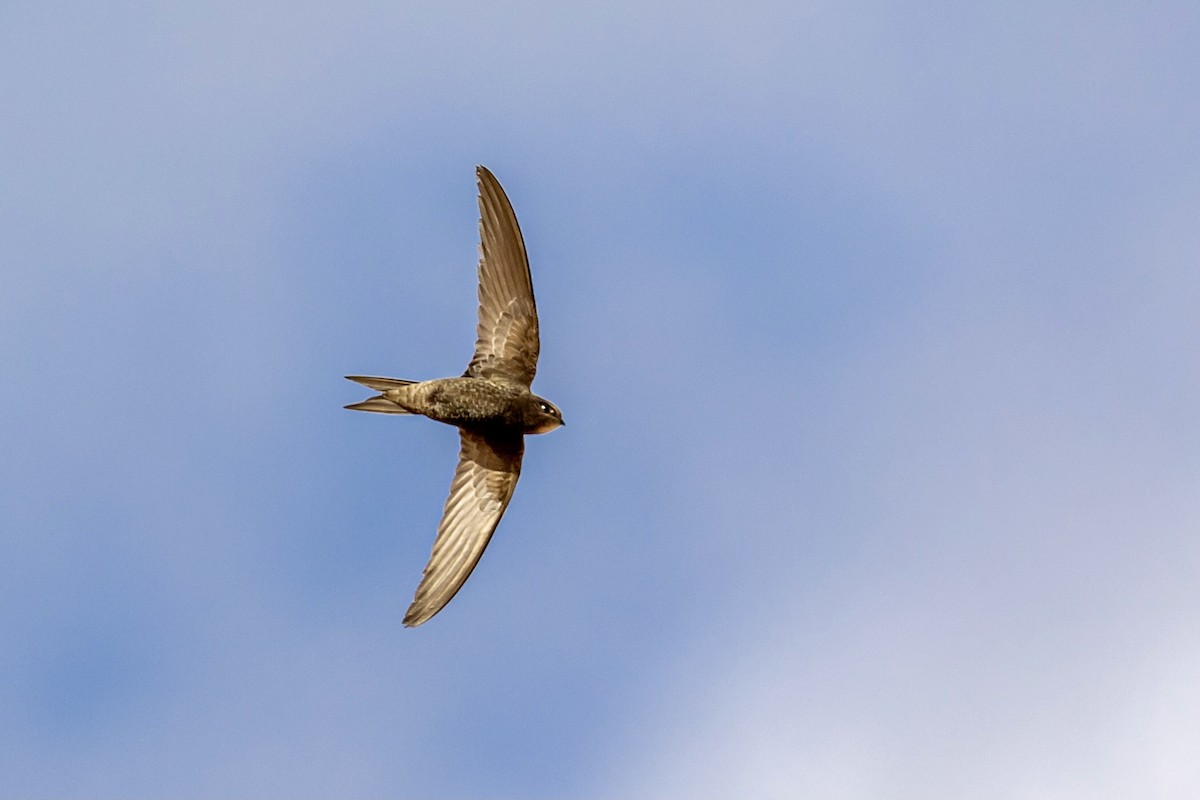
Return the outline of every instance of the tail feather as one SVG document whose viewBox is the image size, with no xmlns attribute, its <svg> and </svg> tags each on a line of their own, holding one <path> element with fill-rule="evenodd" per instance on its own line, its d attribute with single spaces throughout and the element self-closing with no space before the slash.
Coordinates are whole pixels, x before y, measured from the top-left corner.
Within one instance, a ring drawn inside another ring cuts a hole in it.
<svg viewBox="0 0 1200 800">
<path fill-rule="evenodd" d="M 407 414 L 411 413 L 381 395 L 358 403 L 348 405 L 344 407 L 345 409 L 378 413 L 397 414 Z"/>
<path fill-rule="evenodd" d="M 399 379 L 362 376 L 345 376 L 350 380 L 354 381 L 377 391 L 385 393 L 358 403 L 345 406 L 345 409 L 370 412 L 393 414 L 407 414 L 411 413 L 386 397 L 385 395 L 389 390 L 413 384 L 415 381 Z"/>
<path fill-rule="evenodd" d="M 410 385 L 417 382 L 408 380 L 390 378 L 363 376 L 346 376 L 346 378 L 366 386 L 377 391 L 384 392 L 390 389 Z"/>
</svg>

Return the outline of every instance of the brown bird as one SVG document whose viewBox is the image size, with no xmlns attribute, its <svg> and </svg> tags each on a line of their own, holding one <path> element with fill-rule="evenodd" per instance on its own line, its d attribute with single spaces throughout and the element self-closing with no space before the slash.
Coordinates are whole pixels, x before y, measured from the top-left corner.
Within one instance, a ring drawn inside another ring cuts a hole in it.
<svg viewBox="0 0 1200 800">
<path fill-rule="evenodd" d="M 380 413 L 421 415 L 459 427 L 461 443 L 460 457 L 428 564 L 403 622 L 407 626 L 418 626 L 433 617 L 453 598 L 475 568 L 509 503 L 519 477 L 525 435 L 548 432 L 564 424 L 558 407 L 530 392 L 540 348 L 538 322 L 527 255 L 517 219 L 505 192 L 491 172 L 481 165 L 477 169 L 480 217 L 479 306 L 475 352 L 463 376 L 418 382 L 389 378 L 346 376 L 381 394 L 345 408 Z"/>
</svg>

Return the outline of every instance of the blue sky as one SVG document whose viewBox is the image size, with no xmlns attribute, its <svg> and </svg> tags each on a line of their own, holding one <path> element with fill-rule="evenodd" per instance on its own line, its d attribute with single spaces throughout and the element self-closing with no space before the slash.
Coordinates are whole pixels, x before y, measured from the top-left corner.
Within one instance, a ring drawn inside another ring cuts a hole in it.
<svg viewBox="0 0 1200 800">
<path fill-rule="evenodd" d="M 1200 13 L 1189 3 L 1017 3 L 991 9 L 950 3 L 370 3 L 8 4 L 0 8 L 0 443 L 0 794 L 13 797 L 1194 798 L 1200 790 L 1200 582 L 1200 345 L 1196 320 L 1200 291 Z M 529 442 L 521 487 L 479 569 L 447 610 L 417 631 L 400 627 L 432 540 L 456 456 L 455 432 L 426 421 L 343 412 L 363 395 L 342 374 L 428 378 L 460 373 L 473 346 L 477 162 L 493 169 L 514 202 L 530 252 L 544 338 L 536 390 L 562 407 L 569 427 Z"/>
</svg>

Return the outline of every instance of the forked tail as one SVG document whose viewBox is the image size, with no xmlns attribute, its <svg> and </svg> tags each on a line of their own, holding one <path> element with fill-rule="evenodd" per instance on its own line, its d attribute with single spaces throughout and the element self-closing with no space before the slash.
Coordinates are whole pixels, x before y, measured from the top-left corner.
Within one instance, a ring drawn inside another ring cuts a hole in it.
<svg viewBox="0 0 1200 800">
<path fill-rule="evenodd" d="M 346 409 L 378 413 L 399 414 L 407 414 L 411 413 L 387 398 L 384 393 L 361 402 L 345 406 Z M 345 376 L 350 380 L 354 381 L 382 393 L 392 389 L 412 384 L 416 381 L 389 378 L 362 376 Z"/>
</svg>

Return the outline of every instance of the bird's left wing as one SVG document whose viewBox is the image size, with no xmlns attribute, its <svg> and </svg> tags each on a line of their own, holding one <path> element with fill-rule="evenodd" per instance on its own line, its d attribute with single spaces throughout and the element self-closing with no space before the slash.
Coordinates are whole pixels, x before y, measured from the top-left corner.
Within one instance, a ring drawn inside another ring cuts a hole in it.
<svg viewBox="0 0 1200 800">
<path fill-rule="evenodd" d="M 480 165 L 477 169 L 480 217 L 480 260 L 478 270 L 478 320 L 475 352 L 466 372 L 469 376 L 513 380 L 529 387 L 535 375 L 540 345 L 537 314 L 526 250 L 514 211 L 503 189 L 490 171 Z"/>
<path fill-rule="evenodd" d="M 519 475 L 523 451 L 523 436 L 519 433 L 482 434 L 460 428 L 461 448 L 460 457 L 429 562 L 404 620 L 406 626 L 417 626 L 431 618 L 449 602 L 468 578 L 486 547 L 513 494 Z"/>
</svg>

